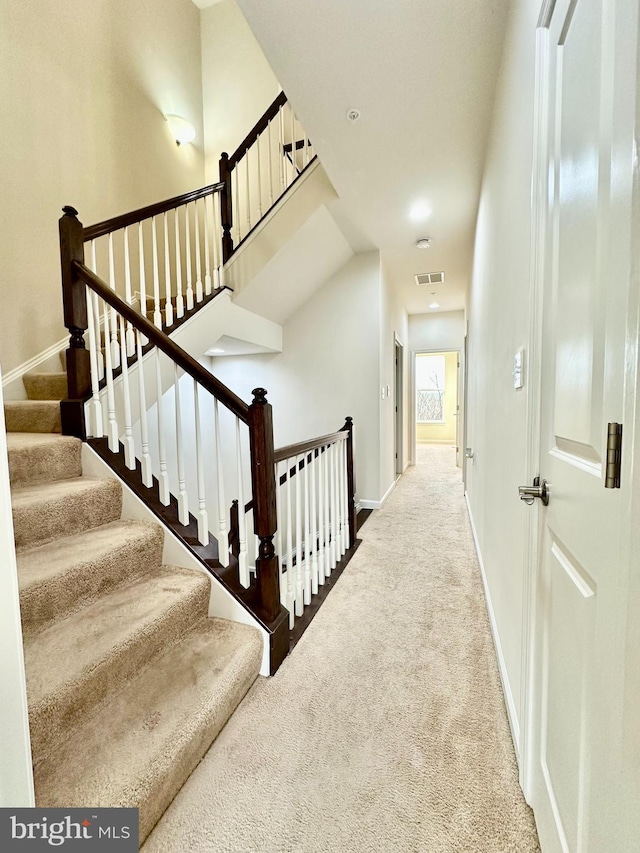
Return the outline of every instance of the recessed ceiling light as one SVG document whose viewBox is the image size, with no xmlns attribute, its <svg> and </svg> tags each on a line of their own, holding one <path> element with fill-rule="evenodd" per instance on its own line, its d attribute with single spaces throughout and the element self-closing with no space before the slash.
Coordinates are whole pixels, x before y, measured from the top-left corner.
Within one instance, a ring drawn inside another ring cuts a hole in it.
<svg viewBox="0 0 640 853">
<path fill-rule="evenodd" d="M 359 109 L 352 108 L 347 111 L 347 119 L 352 122 L 358 121 L 361 115 Z"/>
<path fill-rule="evenodd" d="M 428 307 L 431 309 L 435 309 L 440 307 L 440 304 L 436 302 L 430 303 Z"/>
<path fill-rule="evenodd" d="M 409 212 L 409 216 L 411 220 L 417 222 L 426 220 L 432 213 L 431 207 L 425 201 L 421 201 L 414 203 Z"/>
<path fill-rule="evenodd" d="M 419 249 L 429 249 L 431 246 L 431 238 L 422 238 L 416 241 L 416 247 Z"/>
<path fill-rule="evenodd" d="M 226 351 L 222 348 L 213 348 L 209 350 L 207 354 L 213 355 L 216 354 L 222 354 Z"/>
</svg>

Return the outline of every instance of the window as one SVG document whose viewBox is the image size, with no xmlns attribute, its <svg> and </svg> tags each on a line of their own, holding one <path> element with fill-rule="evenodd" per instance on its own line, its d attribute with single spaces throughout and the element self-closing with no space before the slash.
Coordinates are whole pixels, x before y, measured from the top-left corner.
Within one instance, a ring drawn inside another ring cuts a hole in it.
<svg viewBox="0 0 640 853">
<path fill-rule="evenodd" d="M 444 423 L 445 356 L 441 355 L 417 355 L 416 360 L 416 405 L 417 421 L 421 423 Z"/>
</svg>

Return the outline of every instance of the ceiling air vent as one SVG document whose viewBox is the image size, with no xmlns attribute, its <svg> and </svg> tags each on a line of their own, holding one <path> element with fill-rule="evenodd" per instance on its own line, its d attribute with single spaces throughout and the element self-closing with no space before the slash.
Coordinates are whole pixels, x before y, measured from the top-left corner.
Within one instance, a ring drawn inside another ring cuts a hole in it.
<svg viewBox="0 0 640 853">
<path fill-rule="evenodd" d="M 418 286 L 441 284 L 444 283 L 445 277 L 444 272 L 431 272 L 433 273 L 415 274 L 415 281 Z"/>
</svg>

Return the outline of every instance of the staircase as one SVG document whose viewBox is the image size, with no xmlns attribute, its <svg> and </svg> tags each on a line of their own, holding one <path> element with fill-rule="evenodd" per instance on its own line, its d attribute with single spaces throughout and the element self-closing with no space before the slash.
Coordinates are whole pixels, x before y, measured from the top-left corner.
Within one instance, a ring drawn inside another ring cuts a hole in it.
<svg viewBox="0 0 640 853">
<path fill-rule="evenodd" d="M 259 674 L 263 640 L 253 627 L 208 617 L 210 581 L 206 573 L 162 564 L 164 532 L 159 524 L 122 519 L 122 488 L 118 480 L 83 476 L 80 439 L 60 435 L 60 399 L 66 395 L 66 373 L 25 376 L 28 400 L 5 403 L 10 474 L 36 794 L 38 806 L 131 806 L 140 808 L 140 843 L 144 840 Z"/>
</svg>

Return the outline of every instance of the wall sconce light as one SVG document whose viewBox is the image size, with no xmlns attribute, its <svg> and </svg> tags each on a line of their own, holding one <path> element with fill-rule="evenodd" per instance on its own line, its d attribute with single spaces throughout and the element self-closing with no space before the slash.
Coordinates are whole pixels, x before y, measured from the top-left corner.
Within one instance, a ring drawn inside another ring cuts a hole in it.
<svg viewBox="0 0 640 853">
<path fill-rule="evenodd" d="M 164 116 L 169 125 L 171 133 L 176 141 L 176 145 L 186 144 L 191 142 L 195 139 L 196 133 L 195 127 L 188 121 L 182 117 L 174 114 L 168 114 Z"/>
</svg>

